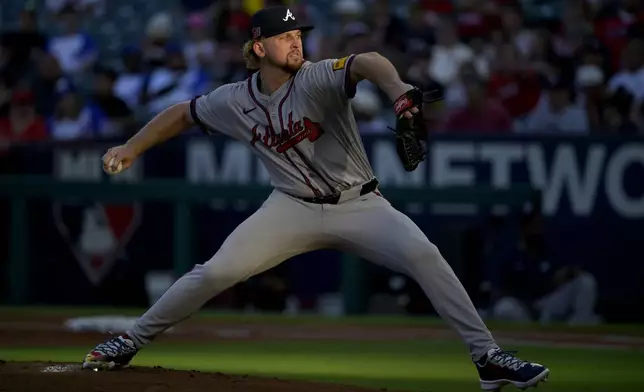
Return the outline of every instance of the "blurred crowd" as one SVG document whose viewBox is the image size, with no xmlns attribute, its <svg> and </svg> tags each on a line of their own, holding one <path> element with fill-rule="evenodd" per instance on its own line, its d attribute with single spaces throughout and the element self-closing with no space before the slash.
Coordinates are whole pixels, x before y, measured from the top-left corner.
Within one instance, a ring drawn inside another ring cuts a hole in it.
<svg viewBox="0 0 644 392">
<path fill-rule="evenodd" d="M 429 122 L 432 132 L 506 133 L 609 134 L 634 135 L 644 131 L 644 2 L 637 0 L 300 0 L 291 5 L 296 15 L 317 27 L 305 37 L 305 57 L 311 61 L 376 50 L 394 62 L 405 81 L 430 89 L 440 89 L 446 98 L 440 107 L 431 107 Z M 168 105 L 207 92 L 225 83 L 241 80 L 248 75 L 241 52 L 252 14 L 258 9 L 281 1 L 259 0 L 168 0 L 148 3 L 155 8 L 149 17 L 125 0 L 44 0 L 24 3 L 14 24 L 4 23 L 0 44 L 0 138 L 26 142 L 51 138 L 62 140 L 126 136 Z M 364 81 L 352 103 L 362 133 L 384 133 L 393 122 L 391 104 L 374 85 Z M 114 22 L 111 18 L 118 7 L 119 17 L 148 18 L 138 28 Z M 109 37 L 122 36 L 125 30 L 131 35 L 115 44 Z M 100 38 L 93 33 L 97 28 L 104 33 Z"/>
</svg>

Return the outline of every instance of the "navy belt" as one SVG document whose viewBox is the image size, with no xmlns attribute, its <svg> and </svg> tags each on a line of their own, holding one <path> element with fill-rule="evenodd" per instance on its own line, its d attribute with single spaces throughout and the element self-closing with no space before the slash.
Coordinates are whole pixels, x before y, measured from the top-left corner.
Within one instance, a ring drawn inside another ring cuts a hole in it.
<svg viewBox="0 0 644 392">
<path fill-rule="evenodd" d="M 292 195 L 294 197 L 309 203 L 322 204 L 339 204 L 341 200 L 343 200 L 342 196 L 346 194 L 354 193 L 354 188 L 338 193 L 332 195 L 316 197 L 304 197 Z M 368 194 L 376 190 L 379 184 L 378 179 L 374 179 L 360 186 L 359 192 L 355 192 L 355 197 L 356 197 Z"/>
</svg>

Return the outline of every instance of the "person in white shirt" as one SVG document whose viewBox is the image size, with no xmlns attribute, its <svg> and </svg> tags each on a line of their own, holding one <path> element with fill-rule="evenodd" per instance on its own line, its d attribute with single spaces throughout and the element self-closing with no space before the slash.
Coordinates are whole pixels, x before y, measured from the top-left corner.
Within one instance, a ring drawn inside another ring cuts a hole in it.
<svg viewBox="0 0 644 392">
<path fill-rule="evenodd" d="M 102 113 L 92 106 L 84 102 L 80 94 L 73 90 L 69 90 L 62 94 L 53 115 L 48 120 L 48 127 L 51 137 L 56 140 L 66 140 L 89 139 L 101 137 L 105 126 L 105 119 Z"/>
<path fill-rule="evenodd" d="M 125 102 L 131 110 L 136 111 L 140 106 L 140 101 L 144 80 L 144 70 L 143 57 L 141 52 L 138 48 L 127 46 L 122 50 L 122 57 L 123 71 L 118 77 L 114 85 L 114 94 Z"/>
<path fill-rule="evenodd" d="M 526 127 L 519 132 L 527 133 L 557 133 L 580 134 L 587 134 L 589 130 L 588 116 L 585 109 L 571 102 L 571 91 L 568 85 L 563 81 L 559 81 L 550 86 L 548 93 L 544 95 L 537 107 L 528 117 L 526 121 Z"/>
<path fill-rule="evenodd" d="M 94 64 L 98 55 L 98 49 L 92 37 L 82 32 L 78 27 L 78 13 L 71 7 L 66 7 L 61 12 L 61 25 L 64 29 L 64 34 L 52 37 L 48 44 L 48 52 L 56 58 L 65 74 L 72 75 L 77 75 L 91 68 Z"/>
<path fill-rule="evenodd" d="M 460 69 L 463 64 L 474 60 L 474 52 L 469 46 L 460 42 L 454 24 L 450 21 L 442 20 L 436 30 L 436 44 L 432 50 L 428 70 L 429 76 L 442 85 L 447 87 L 458 79 Z"/>
<path fill-rule="evenodd" d="M 635 99 L 641 101 L 644 97 L 644 41 L 639 39 L 633 39 L 626 47 L 622 54 L 622 62 L 623 66 L 621 70 L 612 77 L 608 82 L 607 89 L 609 93 L 615 93 L 620 87 L 623 88 L 635 97 Z"/>
</svg>

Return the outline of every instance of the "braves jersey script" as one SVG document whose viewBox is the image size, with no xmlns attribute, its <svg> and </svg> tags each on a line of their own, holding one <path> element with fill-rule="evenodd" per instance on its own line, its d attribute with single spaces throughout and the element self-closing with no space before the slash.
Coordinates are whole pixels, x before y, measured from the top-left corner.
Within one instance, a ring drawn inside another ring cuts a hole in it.
<svg viewBox="0 0 644 392">
<path fill-rule="evenodd" d="M 197 98 L 191 104 L 191 112 L 194 119 L 207 133 L 219 132 L 246 143 L 262 160 L 270 176 L 273 187 L 290 194 L 305 197 L 330 195 L 366 183 L 375 177 L 367 158 L 350 105 L 350 98 L 354 98 L 356 86 L 351 80 L 349 71 L 354 55 L 339 59 L 329 59 L 314 63 L 306 61 L 296 75 L 269 96 L 261 93 L 258 88 L 258 73 L 244 81 L 221 86 L 208 94 Z"/>
</svg>

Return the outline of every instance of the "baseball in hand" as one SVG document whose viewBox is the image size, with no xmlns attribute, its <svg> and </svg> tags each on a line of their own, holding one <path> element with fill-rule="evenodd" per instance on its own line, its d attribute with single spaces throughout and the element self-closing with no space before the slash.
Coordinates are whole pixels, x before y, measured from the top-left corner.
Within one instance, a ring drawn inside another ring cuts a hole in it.
<svg viewBox="0 0 644 392">
<path fill-rule="evenodd" d="M 122 162 L 119 162 L 117 166 L 116 164 L 116 168 L 114 164 L 115 159 L 113 156 L 108 163 L 108 170 L 110 174 L 115 174 L 119 173 L 123 170 L 123 166 Z"/>
</svg>

